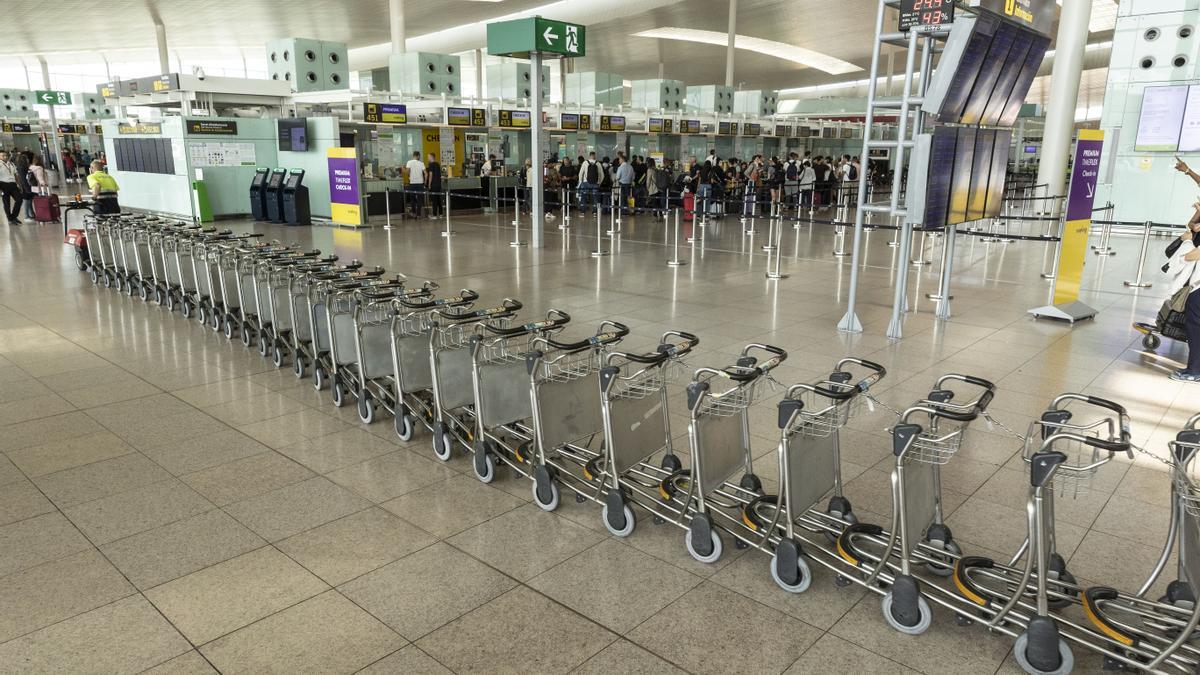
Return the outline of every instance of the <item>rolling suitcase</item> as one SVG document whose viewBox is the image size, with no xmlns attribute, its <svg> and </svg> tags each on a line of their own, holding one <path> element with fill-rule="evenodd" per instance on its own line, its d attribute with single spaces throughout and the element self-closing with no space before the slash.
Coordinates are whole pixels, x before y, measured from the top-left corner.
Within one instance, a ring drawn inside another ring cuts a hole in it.
<svg viewBox="0 0 1200 675">
<path fill-rule="evenodd" d="M 33 203 L 34 217 L 37 222 L 46 223 L 59 221 L 61 215 L 58 196 L 53 194 L 49 195 L 37 195 L 33 197 Z"/>
<path fill-rule="evenodd" d="M 683 217 L 685 221 L 692 221 L 695 213 L 695 194 L 689 191 L 683 193 Z"/>
</svg>

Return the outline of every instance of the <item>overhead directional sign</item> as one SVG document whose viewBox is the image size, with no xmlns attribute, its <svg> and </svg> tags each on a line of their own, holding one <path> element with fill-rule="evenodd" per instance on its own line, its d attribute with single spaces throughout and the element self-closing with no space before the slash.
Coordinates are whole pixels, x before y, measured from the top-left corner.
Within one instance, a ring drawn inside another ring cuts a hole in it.
<svg viewBox="0 0 1200 675">
<path fill-rule="evenodd" d="M 527 58 L 531 52 L 568 57 L 585 57 L 585 27 L 581 25 L 537 17 L 530 17 L 508 21 L 487 24 L 488 53 L 494 55 Z"/>
<path fill-rule="evenodd" d="M 49 105 L 69 105 L 73 102 L 69 92 L 49 90 L 37 90 L 35 93 L 35 101 L 40 104 Z"/>
</svg>

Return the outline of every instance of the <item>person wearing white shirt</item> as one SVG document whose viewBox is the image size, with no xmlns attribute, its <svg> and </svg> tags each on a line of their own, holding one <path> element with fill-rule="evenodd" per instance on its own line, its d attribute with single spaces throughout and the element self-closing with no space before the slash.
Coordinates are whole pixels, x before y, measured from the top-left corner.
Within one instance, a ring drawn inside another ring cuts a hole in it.
<svg viewBox="0 0 1200 675">
<path fill-rule="evenodd" d="M 1200 289 L 1200 250 L 1196 242 L 1197 230 L 1200 230 L 1200 202 L 1197 201 L 1195 213 L 1179 238 L 1180 244 L 1170 258 L 1165 271 L 1173 277 L 1167 291 L 1172 297 L 1183 288 L 1191 288 L 1187 297 L 1184 315 L 1189 348 L 1187 366 L 1183 369 L 1172 372 L 1169 379 L 1186 382 L 1200 382 Z"/>
<path fill-rule="evenodd" d="M 23 200 L 22 192 L 18 186 L 18 171 L 15 164 L 11 161 L 8 151 L 0 151 L 0 197 L 4 211 L 10 225 L 20 225 L 19 217 Z"/>
<path fill-rule="evenodd" d="M 420 158 L 420 152 L 414 152 L 411 159 L 406 164 L 407 181 L 406 190 L 409 196 L 410 207 L 414 217 L 420 217 L 424 203 L 425 192 L 426 168 Z"/>
</svg>

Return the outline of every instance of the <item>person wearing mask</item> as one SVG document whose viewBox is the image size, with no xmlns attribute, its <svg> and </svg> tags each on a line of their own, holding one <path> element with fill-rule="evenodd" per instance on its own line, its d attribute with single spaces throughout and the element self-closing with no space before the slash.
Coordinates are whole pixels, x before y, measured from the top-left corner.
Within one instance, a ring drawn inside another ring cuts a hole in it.
<svg viewBox="0 0 1200 675">
<path fill-rule="evenodd" d="M 100 161 L 94 160 L 90 166 L 90 172 L 87 178 L 88 188 L 95 202 L 94 211 L 97 215 L 121 213 L 117 197 L 119 187 L 116 181 L 106 172 Z"/>
<path fill-rule="evenodd" d="M 1172 310 L 1183 312 L 1189 350 L 1186 367 L 1172 372 L 1169 376 L 1171 380 L 1194 383 L 1200 382 L 1200 263 L 1200 251 L 1196 229 L 1200 229 L 1200 201 L 1194 205 L 1194 213 L 1179 238 L 1168 247 L 1169 260 L 1163 270 L 1172 277 L 1168 289 Z M 1187 290 L 1180 308 L 1176 296 L 1183 294 Z M 1178 168 L 1182 162 L 1177 161 L 1177 170 L 1193 175 L 1185 168 Z"/>
<path fill-rule="evenodd" d="M 595 157 L 595 152 L 591 152 L 586 159 L 581 159 L 578 174 L 579 207 L 581 211 L 589 209 L 594 205 L 598 205 L 597 190 L 602 179 L 601 168 Z"/>
<path fill-rule="evenodd" d="M 619 202 L 617 206 L 621 209 L 621 213 L 630 214 L 629 201 L 633 194 L 633 185 L 636 178 L 636 173 L 631 162 L 626 161 L 618 157 L 619 164 L 616 165 L 615 174 L 616 182 L 619 190 L 618 195 Z"/>
<path fill-rule="evenodd" d="M 3 209 L 10 225 L 18 225 L 22 223 L 19 218 L 23 199 L 23 194 L 19 186 L 17 175 L 17 168 L 7 151 L 0 150 L 0 198 Z"/>
<path fill-rule="evenodd" d="M 406 163 L 407 183 L 405 187 L 408 194 L 409 206 L 414 217 L 420 217 L 424 203 L 425 196 L 426 168 L 420 157 L 420 152 L 414 151 L 411 159 Z"/>
<path fill-rule="evenodd" d="M 443 204 L 446 196 L 441 194 L 442 190 L 442 168 L 434 153 L 427 153 L 426 178 L 426 188 L 430 196 L 431 208 L 431 219 L 435 219 L 441 216 Z"/>
</svg>

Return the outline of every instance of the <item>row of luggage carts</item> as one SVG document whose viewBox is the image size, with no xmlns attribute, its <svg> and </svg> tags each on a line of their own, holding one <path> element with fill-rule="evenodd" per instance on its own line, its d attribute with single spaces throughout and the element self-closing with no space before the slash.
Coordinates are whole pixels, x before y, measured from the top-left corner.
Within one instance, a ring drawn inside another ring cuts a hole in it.
<svg viewBox="0 0 1200 675">
<path fill-rule="evenodd" d="M 892 516 L 886 525 L 860 522 L 842 488 L 840 432 L 863 411 L 881 405 L 871 393 L 887 375 L 885 367 L 861 358 L 840 358 L 823 379 L 782 388 L 773 375 L 789 355 L 771 344 L 750 343 L 725 365 L 687 366 L 701 339 L 685 331 L 665 331 L 645 350 L 623 350 L 630 328 L 610 319 L 573 338 L 570 314 L 557 308 L 530 317 L 513 297 L 483 305 L 474 289 L 443 293 L 435 282 L 413 283 L 404 276 L 246 234 L 124 215 L 87 219 L 88 255 L 83 265 L 95 283 L 149 300 L 243 344 L 330 394 L 334 406 L 354 405 L 364 425 L 386 412 L 403 442 L 428 433 L 434 456 L 444 461 L 465 452 L 481 482 L 493 482 L 504 473 L 528 481 L 535 502 L 548 512 L 556 509 L 565 490 L 581 503 L 594 502 L 603 525 L 616 537 L 629 537 L 640 520 L 679 527 L 688 554 L 706 564 L 721 559 L 727 542 L 766 553 L 770 576 L 784 592 L 804 593 L 822 566 L 840 587 L 855 584 L 881 596 L 882 617 L 898 632 L 915 635 L 927 631 L 941 606 L 962 626 L 974 624 L 1014 638 L 1014 657 L 1028 673 L 1070 673 L 1076 648 L 1099 653 L 1106 667 L 1154 672 L 1195 672 L 1200 664 L 1198 584 L 1200 580 L 1200 490 L 1191 469 L 1200 441 L 1200 415 L 1194 416 L 1170 443 L 1171 527 L 1159 561 L 1136 593 L 1078 583 L 1056 548 L 1054 501 L 1084 494 L 1098 471 L 1118 455 L 1133 456 L 1128 413 L 1119 403 L 1070 392 L 1054 399 L 1021 440 L 1026 479 L 1026 542 L 1006 561 L 963 553 L 942 516 L 942 468 L 954 459 L 972 425 L 987 415 L 997 387 L 982 378 L 954 373 L 936 379 L 927 395 L 898 411 L 890 429 Z M 775 457 L 764 478 L 754 469 L 750 410 L 774 408 Z M 670 408 L 685 405 L 687 448 L 676 448 Z M 1146 597 L 1174 560 L 1174 578 L 1158 600 Z"/>
</svg>

